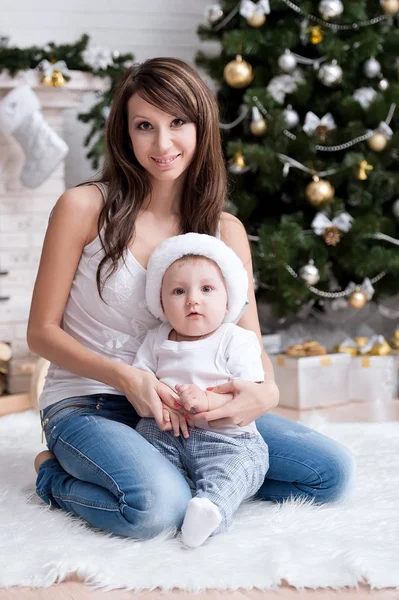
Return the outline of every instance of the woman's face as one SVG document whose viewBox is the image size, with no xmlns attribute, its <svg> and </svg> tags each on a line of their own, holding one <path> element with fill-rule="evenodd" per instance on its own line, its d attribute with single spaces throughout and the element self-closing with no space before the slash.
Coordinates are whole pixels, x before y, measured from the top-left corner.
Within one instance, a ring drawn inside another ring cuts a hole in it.
<svg viewBox="0 0 399 600">
<path fill-rule="evenodd" d="M 141 165 L 149 174 L 151 178 L 163 181 L 170 181 L 179 178 L 187 169 L 191 163 L 196 149 L 196 125 L 183 119 L 181 115 L 167 113 L 148 103 L 136 93 L 128 100 L 128 117 L 129 135 L 132 143 L 134 154 Z"/>
</svg>

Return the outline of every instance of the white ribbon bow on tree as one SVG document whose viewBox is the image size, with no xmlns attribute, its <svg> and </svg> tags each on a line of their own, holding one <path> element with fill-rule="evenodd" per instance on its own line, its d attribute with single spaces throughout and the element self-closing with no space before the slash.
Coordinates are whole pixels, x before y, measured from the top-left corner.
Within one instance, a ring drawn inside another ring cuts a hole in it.
<svg viewBox="0 0 399 600">
<path fill-rule="evenodd" d="M 306 114 L 303 129 L 308 136 L 313 135 L 318 127 L 326 127 L 328 131 L 335 129 L 336 125 L 332 114 L 330 113 L 325 114 L 320 120 L 315 113 L 310 111 Z"/>
<path fill-rule="evenodd" d="M 52 77 L 55 70 L 56 71 L 61 72 L 65 78 L 70 78 L 70 72 L 65 61 L 61 60 L 54 63 L 52 63 L 46 59 L 43 59 L 36 67 L 43 73 L 45 77 Z"/>
<path fill-rule="evenodd" d="M 331 220 L 327 218 L 325 214 L 318 212 L 314 218 L 311 224 L 312 228 L 317 235 L 323 235 L 326 229 L 330 227 L 336 227 L 341 231 L 346 233 L 350 230 L 352 226 L 353 218 L 349 213 L 343 212 L 341 213 L 331 221 Z"/>
<path fill-rule="evenodd" d="M 242 0 L 240 8 L 240 14 L 247 19 L 253 17 L 255 13 L 260 14 L 258 15 L 270 14 L 270 7 L 269 0 L 260 0 L 256 3 L 249 0 Z"/>
</svg>

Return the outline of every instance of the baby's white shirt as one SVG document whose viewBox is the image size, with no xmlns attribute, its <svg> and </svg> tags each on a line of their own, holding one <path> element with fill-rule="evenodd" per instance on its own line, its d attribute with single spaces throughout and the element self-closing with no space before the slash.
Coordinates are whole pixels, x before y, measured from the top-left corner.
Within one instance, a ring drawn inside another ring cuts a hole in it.
<svg viewBox="0 0 399 600">
<path fill-rule="evenodd" d="M 133 366 L 140 369 L 154 373 L 158 379 L 174 390 L 176 384 L 194 383 L 202 390 L 222 384 L 234 379 L 258 382 L 264 381 L 264 373 L 261 357 L 261 348 L 256 334 L 231 323 L 223 324 L 209 337 L 194 341 L 177 341 L 167 340 L 172 327 L 169 323 L 164 323 L 148 332 L 136 355 Z M 226 435 L 238 436 L 246 432 L 257 433 L 255 422 L 243 427 L 235 425 L 217 429 L 211 428 L 204 422 L 200 427 Z"/>
</svg>

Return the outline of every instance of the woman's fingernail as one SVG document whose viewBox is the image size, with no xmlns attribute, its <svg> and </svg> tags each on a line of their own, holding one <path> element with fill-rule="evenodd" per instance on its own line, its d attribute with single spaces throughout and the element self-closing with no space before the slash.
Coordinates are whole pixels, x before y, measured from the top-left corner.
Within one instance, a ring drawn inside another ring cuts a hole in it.
<svg viewBox="0 0 399 600">
<path fill-rule="evenodd" d="M 206 390 L 211 391 L 215 388 L 212 387 L 207 387 Z"/>
<path fill-rule="evenodd" d="M 185 420 L 186 419 L 190 419 L 192 417 L 189 415 L 184 415 Z"/>
<path fill-rule="evenodd" d="M 178 408 L 181 408 L 182 406 L 180 403 L 176 402 L 174 402 L 174 406 Z"/>
</svg>

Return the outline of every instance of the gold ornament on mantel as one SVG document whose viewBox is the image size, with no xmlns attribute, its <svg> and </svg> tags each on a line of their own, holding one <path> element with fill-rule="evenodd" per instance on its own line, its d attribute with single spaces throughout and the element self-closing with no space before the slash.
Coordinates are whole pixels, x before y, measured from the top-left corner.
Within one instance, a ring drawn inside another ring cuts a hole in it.
<svg viewBox="0 0 399 600">
<path fill-rule="evenodd" d="M 334 197 L 335 191 L 334 187 L 329 181 L 321 179 L 315 175 L 312 182 L 307 185 L 305 192 L 306 197 L 310 204 L 316 208 L 320 208 L 330 204 Z"/>
<path fill-rule="evenodd" d="M 366 305 L 368 300 L 366 295 L 364 291 L 362 291 L 360 287 L 356 287 L 355 289 L 350 295 L 348 300 L 351 306 L 357 309 L 361 309 L 362 308 Z"/>
<path fill-rule="evenodd" d="M 385 13 L 391 16 L 395 16 L 396 14 L 399 10 L 399 0 L 383 0 L 381 3 L 383 9 Z"/>
<path fill-rule="evenodd" d="M 228 85 L 234 88 L 240 89 L 248 86 L 252 82 L 253 78 L 253 71 L 252 67 L 248 62 L 244 60 L 240 54 L 237 54 L 236 58 L 227 64 L 224 69 L 224 78 Z"/>
<path fill-rule="evenodd" d="M 61 87 L 65 85 L 66 81 L 63 75 L 60 71 L 54 70 L 51 76 L 43 76 L 40 82 L 47 86 L 52 87 Z"/>
<path fill-rule="evenodd" d="M 70 80 L 70 72 L 65 61 L 61 60 L 56 62 L 54 61 L 51 62 L 46 59 L 44 59 L 37 65 L 37 69 L 42 72 L 42 76 L 41 81 L 44 85 L 51 87 L 60 87 L 64 86 L 66 82 Z"/>
<path fill-rule="evenodd" d="M 363 181 L 368 179 L 367 171 L 373 170 L 375 168 L 366 161 L 368 160 L 362 160 L 360 163 L 357 174 L 357 179 Z"/>
<path fill-rule="evenodd" d="M 380 152 L 384 150 L 386 148 L 387 144 L 387 139 L 385 135 L 380 132 L 376 132 L 368 139 L 367 143 L 370 149 L 376 152 Z"/>
</svg>

